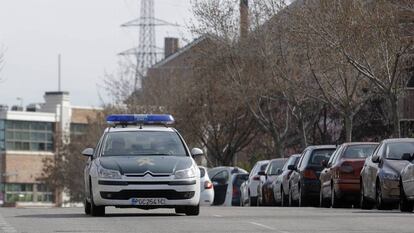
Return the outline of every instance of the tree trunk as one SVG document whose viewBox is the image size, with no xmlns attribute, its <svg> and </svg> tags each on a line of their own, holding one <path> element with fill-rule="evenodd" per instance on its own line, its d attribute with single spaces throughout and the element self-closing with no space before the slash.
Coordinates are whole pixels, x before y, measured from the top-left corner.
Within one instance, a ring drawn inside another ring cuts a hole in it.
<svg viewBox="0 0 414 233">
<path fill-rule="evenodd" d="M 400 126 L 399 112 L 398 105 L 398 99 L 395 95 L 391 95 L 389 98 L 390 103 L 391 107 L 391 116 L 393 128 L 392 135 L 392 137 L 397 138 L 401 137 Z"/>
<path fill-rule="evenodd" d="M 301 144 L 302 148 L 306 148 L 308 146 L 307 139 L 307 134 L 305 124 L 304 125 L 303 120 L 302 117 L 299 121 L 299 126 L 301 137 Z"/>
<path fill-rule="evenodd" d="M 352 142 L 352 137 L 353 121 L 353 117 L 348 114 L 348 115 L 344 117 L 344 121 L 346 136 L 346 142 Z"/>
</svg>

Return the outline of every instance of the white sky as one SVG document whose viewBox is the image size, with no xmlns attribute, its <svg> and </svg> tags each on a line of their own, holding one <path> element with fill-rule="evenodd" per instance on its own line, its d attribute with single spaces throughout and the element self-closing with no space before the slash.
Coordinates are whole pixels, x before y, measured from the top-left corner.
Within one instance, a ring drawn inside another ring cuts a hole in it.
<svg viewBox="0 0 414 233">
<path fill-rule="evenodd" d="M 101 84 L 105 71 L 110 73 L 115 71 L 117 63 L 120 58 L 116 53 L 135 47 L 138 36 L 138 30 L 121 28 L 120 25 L 139 16 L 139 0 L 0 0 L 0 42 L 3 46 L 5 51 L 5 64 L 0 76 L 0 104 L 16 105 L 21 103 L 15 98 L 22 97 L 25 105 L 32 103 L 43 102 L 43 95 L 45 91 L 57 91 L 57 54 L 62 53 L 62 90 L 70 92 L 72 104 L 77 105 L 90 105 L 97 106 L 101 104 L 98 95 L 98 84 Z M 155 0 L 156 17 L 185 26 L 191 17 L 190 6 L 190 0 Z M 191 39 L 185 27 L 176 28 L 170 27 L 157 28 L 157 46 L 163 47 L 163 37 L 168 36 L 184 37 Z"/>
</svg>

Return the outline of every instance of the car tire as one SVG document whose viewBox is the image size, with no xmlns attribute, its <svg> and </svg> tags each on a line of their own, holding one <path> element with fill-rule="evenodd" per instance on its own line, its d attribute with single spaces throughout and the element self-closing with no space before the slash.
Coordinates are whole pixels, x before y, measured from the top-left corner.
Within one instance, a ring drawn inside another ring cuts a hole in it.
<svg viewBox="0 0 414 233">
<path fill-rule="evenodd" d="M 367 199 L 365 196 L 364 188 L 362 187 L 364 187 L 362 182 L 362 178 L 361 180 L 360 195 L 360 203 L 359 205 L 361 209 L 368 210 L 373 208 L 373 207 L 372 203 L 368 200 Z"/>
<path fill-rule="evenodd" d="M 340 208 L 341 206 L 341 202 L 340 198 L 338 198 L 335 192 L 335 190 L 332 184 L 331 189 L 331 204 L 332 208 Z"/>
<path fill-rule="evenodd" d="M 249 197 L 249 206 L 257 206 L 257 201 L 258 197 Z"/>
<path fill-rule="evenodd" d="M 401 213 L 402 212 L 412 212 L 414 208 L 414 203 L 412 201 L 408 200 L 405 194 L 404 189 L 401 181 L 400 183 L 400 205 L 399 205 Z"/>
<path fill-rule="evenodd" d="M 280 202 L 281 207 L 287 207 L 289 202 L 288 197 L 288 195 L 285 195 L 284 192 L 283 187 L 281 187 L 281 195 L 280 193 L 281 197 L 281 204 Z"/>
<path fill-rule="evenodd" d="M 92 184 L 90 181 L 90 212 L 91 216 L 97 217 L 100 216 L 104 216 L 105 214 L 105 206 L 99 206 L 95 205 L 94 201 L 93 200 Z"/>
<path fill-rule="evenodd" d="M 89 201 L 85 198 L 84 203 L 84 211 L 86 215 L 90 215 L 91 213 L 91 205 Z"/>
<path fill-rule="evenodd" d="M 376 186 L 376 206 L 378 210 L 388 210 L 392 209 L 392 206 L 385 203 L 384 203 L 382 195 L 382 191 L 381 186 L 379 181 L 377 179 Z"/>
<path fill-rule="evenodd" d="M 322 188 L 321 187 L 319 202 L 319 207 L 324 208 L 329 208 L 330 206 L 330 204 L 323 196 Z"/>
<path fill-rule="evenodd" d="M 300 185 L 298 185 L 299 187 L 299 207 L 305 207 L 307 206 L 307 202 L 303 192 L 301 191 L 303 190 L 301 186 L 300 188 Z"/>
<path fill-rule="evenodd" d="M 189 206 L 185 207 L 185 214 L 188 216 L 198 216 L 200 211 L 200 206 L 198 205 L 196 206 Z"/>
</svg>

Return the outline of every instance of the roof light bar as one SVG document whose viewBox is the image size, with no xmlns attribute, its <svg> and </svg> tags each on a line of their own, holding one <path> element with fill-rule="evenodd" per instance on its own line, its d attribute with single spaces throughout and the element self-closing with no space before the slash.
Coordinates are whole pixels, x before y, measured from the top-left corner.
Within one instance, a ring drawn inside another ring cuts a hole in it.
<svg viewBox="0 0 414 233">
<path fill-rule="evenodd" d="M 108 124 L 115 125 L 136 125 L 140 124 L 147 125 L 155 125 L 159 124 L 166 125 L 174 124 L 174 119 L 172 115 L 164 114 L 116 114 L 114 115 L 109 115 L 106 119 Z"/>
</svg>

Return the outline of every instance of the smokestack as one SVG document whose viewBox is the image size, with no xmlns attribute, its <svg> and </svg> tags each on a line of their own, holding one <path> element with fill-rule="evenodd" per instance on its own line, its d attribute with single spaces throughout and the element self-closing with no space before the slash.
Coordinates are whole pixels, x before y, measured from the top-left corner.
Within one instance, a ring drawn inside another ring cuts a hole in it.
<svg viewBox="0 0 414 233">
<path fill-rule="evenodd" d="M 249 11 L 248 0 L 240 0 L 240 37 L 241 39 L 245 39 L 248 35 L 249 31 Z"/>
<path fill-rule="evenodd" d="M 178 38 L 176 38 L 166 37 L 164 43 L 164 48 L 165 58 L 166 58 L 177 52 L 179 48 L 179 42 Z"/>
</svg>

